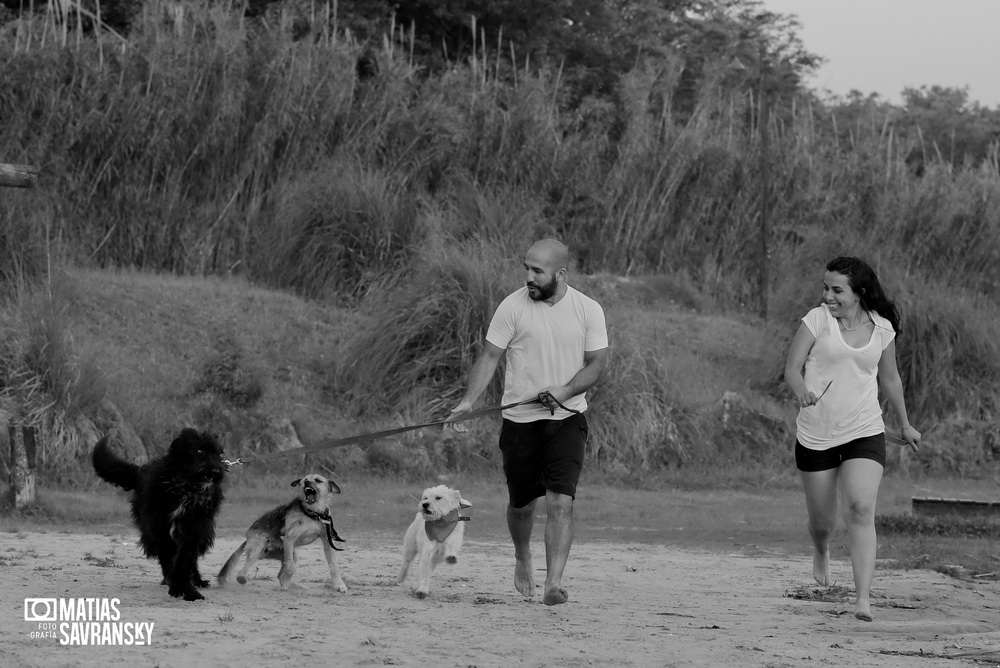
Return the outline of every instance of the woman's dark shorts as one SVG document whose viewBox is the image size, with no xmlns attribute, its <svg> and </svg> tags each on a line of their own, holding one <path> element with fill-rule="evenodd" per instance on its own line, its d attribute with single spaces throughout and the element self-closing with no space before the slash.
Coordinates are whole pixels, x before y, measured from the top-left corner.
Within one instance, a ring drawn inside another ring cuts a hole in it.
<svg viewBox="0 0 1000 668">
<path fill-rule="evenodd" d="M 795 448 L 795 459 L 798 470 L 805 472 L 815 472 L 829 470 L 839 467 L 842 462 L 851 459 L 863 458 L 875 461 L 884 467 L 886 456 L 886 450 L 884 433 L 871 436 L 863 437 L 829 449 L 820 451 L 808 449 L 796 441 Z"/>
<path fill-rule="evenodd" d="M 583 414 L 576 414 L 562 420 L 542 420 L 526 423 L 517 423 L 504 419 L 499 438 L 499 442 L 511 505 L 515 508 L 522 508 L 538 497 L 544 496 L 547 490 L 575 498 L 576 489 L 583 465 L 588 428 L 587 421 Z"/>
</svg>

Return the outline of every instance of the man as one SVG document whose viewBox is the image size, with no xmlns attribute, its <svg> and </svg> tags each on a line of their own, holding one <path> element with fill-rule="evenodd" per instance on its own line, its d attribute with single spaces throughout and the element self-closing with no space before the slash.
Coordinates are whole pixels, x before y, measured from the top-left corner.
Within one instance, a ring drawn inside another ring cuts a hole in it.
<svg viewBox="0 0 1000 668">
<path fill-rule="evenodd" d="M 566 283 L 570 255 L 565 245 L 550 238 L 533 243 L 525 256 L 526 286 L 507 296 L 496 309 L 487 334 L 483 352 L 471 370 L 465 395 L 451 413 L 452 419 L 470 411 L 489 384 L 501 358 L 506 353 L 503 405 L 520 404 L 504 410 L 499 442 L 509 494 L 507 522 L 515 550 L 514 588 L 531 598 L 535 590 L 530 543 L 536 500 L 545 496 L 547 515 L 545 533 L 546 567 L 543 601 L 547 606 L 567 603 L 568 591 L 560 584 L 573 539 L 573 503 L 584 457 L 588 428 L 584 412 L 587 407 L 585 393 L 600 380 L 608 359 L 608 339 L 602 306 Z"/>
</svg>

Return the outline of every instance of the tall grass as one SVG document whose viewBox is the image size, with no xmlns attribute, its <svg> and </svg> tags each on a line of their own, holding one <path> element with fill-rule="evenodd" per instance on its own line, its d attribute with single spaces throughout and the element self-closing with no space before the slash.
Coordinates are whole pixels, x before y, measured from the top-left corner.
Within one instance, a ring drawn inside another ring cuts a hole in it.
<svg viewBox="0 0 1000 668">
<path fill-rule="evenodd" d="M 369 49 L 313 17 L 284 15 L 274 24 L 254 23 L 220 5 L 179 5 L 147 2 L 127 41 L 107 32 L 53 40 L 52 25 L 24 20 L 5 25 L 0 47 L 0 139 L 8 160 L 41 165 L 50 210 L 52 252 L 82 262 L 184 273 L 236 273 L 316 298 L 349 300 L 376 314 L 337 376 L 340 390 L 387 406 L 420 397 L 443 409 L 472 357 L 499 287 L 489 282 L 498 256 L 516 257 L 532 237 L 548 233 L 571 240 L 585 272 L 678 274 L 724 307 L 756 313 L 766 303 L 768 323 L 791 336 L 798 318 L 817 298 L 822 265 L 835 254 L 855 254 L 871 260 L 901 302 L 911 333 L 900 339 L 899 353 L 911 411 L 937 421 L 961 415 L 981 426 L 993 418 L 1000 396 L 992 371 L 998 362 L 988 334 L 997 316 L 993 301 L 1000 277 L 1000 177 L 995 160 L 963 171 L 932 161 L 921 179 L 911 175 L 902 158 L 909 152 L 885 128 L 858 124 L 847 143 L 837 138 L 824 111 L 806 98 L 785 102 L 761 129 L 755 96 L 706 83 L 683 118 L 673 116 L 672 89 L 680 66 L 657 71 L 639 62 L 609 97 L 567 109 L 557 75 L 510 67 L 506 48 L 429 76 L 408 60 L 405 34 L 392 33 L 375 52 L 379 75 L 360 79 L 355 65 Z M 655 425 L 629 460 L 654 462 L 653 432 L 668 434 L 669 461 L 683 461 L 693 431 L 662 388 L 661 371 L 623 355 L 613 368 L 642 399 L 635 415 L 615 408 L 617 426 L 605 425 L 610 443 L 639 423 Z M 31 236 L 31 215 L 21 208 L 0 204 L 0 248 Z M 764 154 L 760 130 L 769 132 L 770 149 Z M 439 254 L 442 243 L 462 252 Z M 760 219 L 766 197 L 770 217 Z"/>
<path fill-rule="evenodd" d="M 336 369 L 335 384 L 362 412 L 419 411 L 442 417 L 459 401 L 464 390 L 465 374 L 477 357 L 495 307 L 509 291 L 500 277 L 513 274 L 511 260 L 503 257 L 490 247 L 468 245 L 449 248 L 422 256 L 420 271 L 402 286 L 372 292 L 368 298 L 373 314 L 371 324 L 344 347 L 343 360 Z M 500 398 L 499 384 L 495 382 L 484 400 L 493 404 Z"/>
<path fill-rule="evenodd" d="M 40 467 L 49 470 L 59 470 L 75 466 L 80 458 L 88 453 L 98 437 L 100 419 L 107 390 L 104 376 L 93 361 L 82 358 L 76 353 L 66 314 L 71 302 L 71 286 L 57 278 L 42 288 L 21 284 L 12 298 L 7 300 L 0 316 L 0 407 L 7 411 L 12 422 L 37 428 L 40 435 Z"/>
<path fill-rule="evenodd" d="M 356 161 L 331 159 L 311 173 L 303 174 L 283 191 L 272 216 L 261 224 L 254 261 L 255 275 L 269 284 L 298 291 L 308 296 L 330 298 L 362 296 L 376 283 L 404 270 L 423 238 L 414 197 L 389 173 L 370 170 Z"/>
</svg>

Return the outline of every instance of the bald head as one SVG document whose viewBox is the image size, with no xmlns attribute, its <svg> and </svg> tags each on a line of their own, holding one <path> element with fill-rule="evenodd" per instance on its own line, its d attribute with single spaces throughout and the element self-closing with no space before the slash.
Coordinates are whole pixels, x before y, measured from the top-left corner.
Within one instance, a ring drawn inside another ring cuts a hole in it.
<svg viewBox="0 0 1000 668">
<path fill-rule="evenodd" d="M 556 239 L 544 239 L 534 243 L 529 249 L 525 259 L 526 263 L 543 267 L 554 274 L 560 269 L 568 270 L 569 260 L 569 252 L 567 247 Z"/>
<path fill-rule="evenodd" d="M 526 284 L 528 289 L 530 298 L 535 301 L 542 301 L 553 304 L 563 297 L 567 290 L 565 279 L 568 271 L 569 257 L 568 250 L 565 245 L 555 239 L 544 239 L 533 244 L 525 255 L 524 264 L 527 274 Z"/>
</svg>

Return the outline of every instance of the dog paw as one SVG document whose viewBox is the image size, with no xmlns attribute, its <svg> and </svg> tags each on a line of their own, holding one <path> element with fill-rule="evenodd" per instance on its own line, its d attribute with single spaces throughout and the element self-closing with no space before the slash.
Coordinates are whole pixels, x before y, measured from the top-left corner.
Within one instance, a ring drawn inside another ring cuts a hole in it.
<svg viewBox="0 0 1000 668">
<path fill-rule="evenodd" d="M 182 598 L 187 601 L 191 601 L 204 600 L 205 597 L 202 594 L 192 587 L 187 589 L 181 588 L 172 588 L 169 591 L 170 596 L 177 598 Z"/>
<path fill-rule="evenodd" d="M 329 582 L 324 584 L 326 588 L 330 588 L 340 593 L 346 593 L 347 589 L 346 585 L 342 582 L 336 583 Z"/>
<path fill-rule="evenodd" d="M 247 578 L 243 575 L 238 575 L 236 579 L 239 584 L 244 585 L 246 584 L 247 580 Z"/>
<path fill-rule="evenodd" d="M 423 599 L 427 597 L 429 594 L 429 590 L 425 590 L 419 589 L 414 591 L 414 595 L 419 599 Z"/>
<path fill-rule="evenodd" d="M 200 588 L 210 588 L 211 586 L 210 582 L 204 579 L 199 579 L 194 581 L 195 585 Z"/>
</svg>

